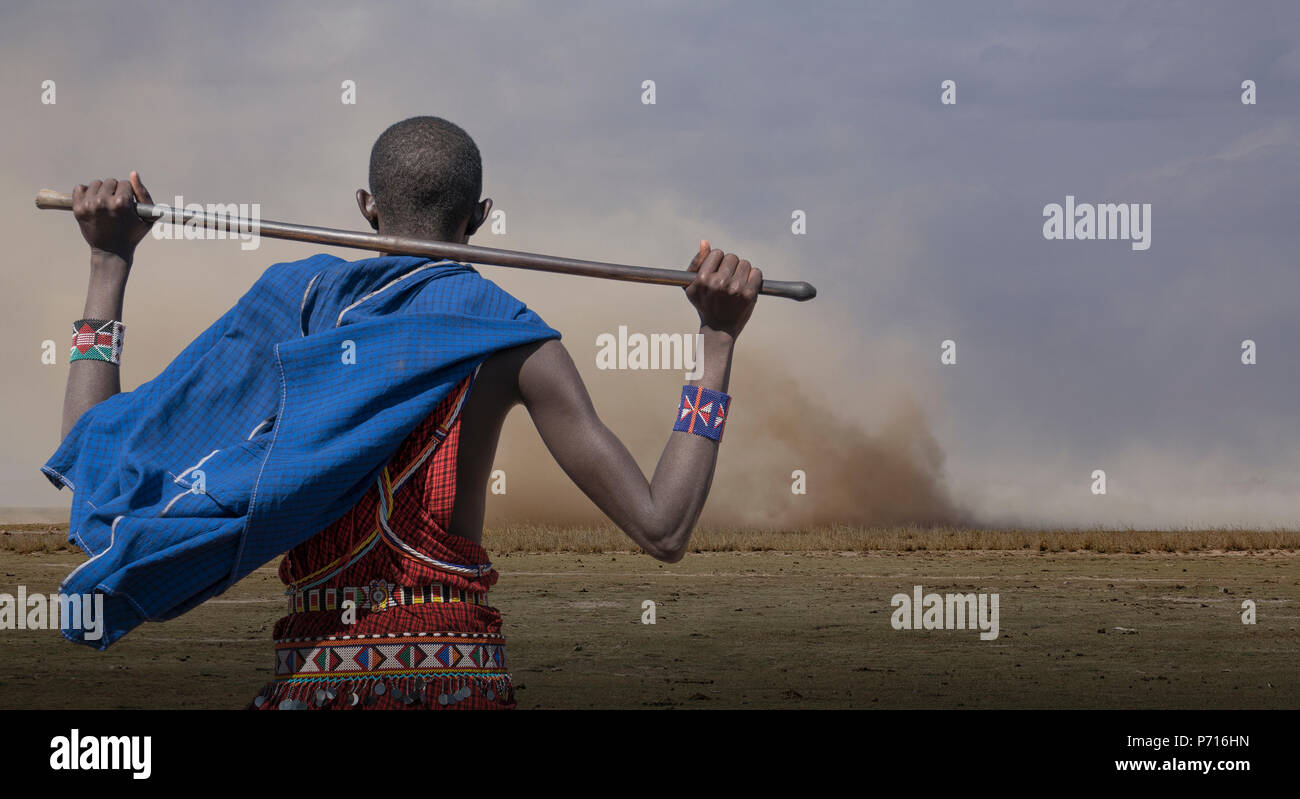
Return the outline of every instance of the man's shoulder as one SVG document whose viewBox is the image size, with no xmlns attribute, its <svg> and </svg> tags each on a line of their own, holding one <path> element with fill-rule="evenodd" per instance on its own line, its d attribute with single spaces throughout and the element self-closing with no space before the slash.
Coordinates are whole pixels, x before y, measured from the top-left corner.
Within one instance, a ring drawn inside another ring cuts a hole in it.
<svg viewBox="0 0 1300 799">
<path fill-rule="evenodd" d="M 510 408 L 522 400 L 520 388 L 520 376 L 526 365 L 540 358 L 554 357 L 551 351 L 556 348 L 563 350 L 563 346 L 557 338 L 551 338 L 527 343 L 496 351 L 483 360 L 476 372 L 468 400 L 478 410 L 480 415 L 484 413 L 499 422 Z"/>
</svg>

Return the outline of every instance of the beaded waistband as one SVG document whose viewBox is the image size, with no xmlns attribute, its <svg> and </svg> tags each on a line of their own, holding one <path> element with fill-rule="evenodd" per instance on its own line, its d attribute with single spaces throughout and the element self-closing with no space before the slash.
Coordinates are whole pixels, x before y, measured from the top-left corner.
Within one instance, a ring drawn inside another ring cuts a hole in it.
<svg viewBox="0 0 1300 799">
<path fill-rule="evenodd" d="M 514 707 L 513 686 L 509 674 L 424 674 L 340 679 L 328 678 L 283 679 L 266 686 L 250 705 L 249 709 L 276 709 L 280 710 L 398 708 L 425 709 L 465 707 L 477 709 L 506 709 Z"/>
<path fill-rule="evenodd" d="M 463 707 L 485 708 L 514 706 L 512 682 L 506 668 L 504 637 L 498 633 L 412 632 L 368 635 L 346 635 L 317 638 L 291 638 L 276 640 L 275 678 L 250 705 L 256 709 L 359 709 L 373 707 Z"/>
<path fill-rule="evenodd" d="M 309 612 L 341 610 L 344 602 L 353 602 L 355 609 L 377 612 L 399 605 L 416 605 L 434 603 L 461 603 L 486 606 L 486 593 L 474 593 L 439 583 L 416 587 L 396 586 L 392 583 L 376 580 L 363 587 L 349 587 L 317 588 L 300 591 L 292 589 L 288 590 L 289 614 Z"/>
<path fill-rule="evenodd" d="M 505 641 L 500 634 L 447 633 L 335 637 L 319 640 L 277 640 L 275 672 L 277 680 L 288 679 L 308 680 L 427 675 L 498 676 L 506 674 Z"/>
</svg>

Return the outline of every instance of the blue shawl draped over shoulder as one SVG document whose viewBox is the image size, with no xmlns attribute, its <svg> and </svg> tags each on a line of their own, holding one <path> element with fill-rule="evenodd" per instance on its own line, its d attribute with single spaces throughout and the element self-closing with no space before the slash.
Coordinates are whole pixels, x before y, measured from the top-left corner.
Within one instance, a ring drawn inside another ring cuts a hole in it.
<svg viewBox="0 0 1300 799">
<path fill-rule="evenodd" d="M 498 350 L 560 336 L 533 312 L 467 265 L 398 255 L 351 262 L 324 254 L 271 267 L 233 307 L 189 345 L 156 379 L 99 403 L 83 415 L 41 471 L 57 486 L 73 488 L 69 537 L 91 557 L 63 580 L 63 594 L 104 594 L 102 638 L 87 641 L 83 629 L 64 629 L 67 638 L 104 649 L 145 620 L 166 620 L 186 612 L 329 525 L 358 501 L 406 436 L 482 361 Z"/>
</svg>

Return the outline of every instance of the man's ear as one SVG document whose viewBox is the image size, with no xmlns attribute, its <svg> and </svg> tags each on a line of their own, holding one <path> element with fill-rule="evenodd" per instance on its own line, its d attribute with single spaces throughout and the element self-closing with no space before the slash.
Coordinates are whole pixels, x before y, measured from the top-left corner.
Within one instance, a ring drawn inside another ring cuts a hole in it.
<svg viewBox="0 0 1300 799">
<path fill-rule="evenodd" d="M 365 189 L 358 189 L 356 193 L 356 198 L 358 206 L 363 216 L 377 233 L 379 229 L 379 217 L 376 204 L 373 196 Z"/>
<path fill-rule="evenodd" d="M 471 217 L 466 226 L 465 233 L 466 237 L 472 236 L 488 219 L 492 206 L 492 199 L 486 198 L 476 205 L 474 212 Z"/>
</svg>

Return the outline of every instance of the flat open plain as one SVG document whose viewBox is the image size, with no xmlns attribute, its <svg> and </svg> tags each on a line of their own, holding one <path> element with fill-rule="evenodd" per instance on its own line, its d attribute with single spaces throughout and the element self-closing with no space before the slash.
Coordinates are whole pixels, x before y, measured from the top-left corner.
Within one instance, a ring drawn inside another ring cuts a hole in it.
<svg viewBox="0 0 1300 799">
<path fill-rule="evenodd" d="M 1293 548 L 1234 551 L 1145 552 L 1045 551 L 1040 548 L 912 550 L 851 551 L 702 551 L 669 566 L 627 551 L 503 552 L 494 560 L 502 576 L 490 597 L 504 615 L 508 654 L 521 708 L 1300 708 L 1300 554 Z M 240 708 L 271 675 L 271 627 L 283 608 L 283 589 L 269 564 L 223 595 L 177 620 L 143 626 L 104 653 L 69 644 L 55 631 L 0 630 L 0 708 Z M 982 642 L 977 630 L 894 630 L 891 597 L 917 586 L 936 593 L 998 593 L 1000 637 Z M 55 547 L 0 547 L 0 593 L 53 592 L 64 575 L 84 559 L 81 553 Z M 1257 624 L 1242 624 L 1242 602 L 1256 603 Z M 644 600 L 655 602 L 656 624 L 642 624 Z"/>
</svg>

